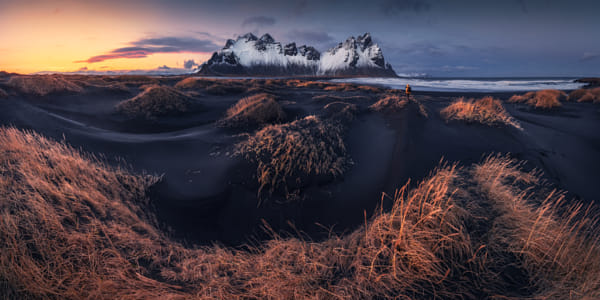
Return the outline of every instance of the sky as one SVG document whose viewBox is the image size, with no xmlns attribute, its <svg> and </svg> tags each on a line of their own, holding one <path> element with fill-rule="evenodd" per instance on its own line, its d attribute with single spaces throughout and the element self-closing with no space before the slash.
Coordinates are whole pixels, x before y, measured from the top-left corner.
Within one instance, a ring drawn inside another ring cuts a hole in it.
<svg viewBox="0 0 600 300">
<path fill-rule="evenodd" d="M 600 76 L 600 17 L 600 0 L 558 0 L 371 0 L 367 1 L 333 0 L 299 0 L 295 1 L 273 0 L 254 1 L 248 0 L 170 0 L 166 1 L 156 0 L 0 0 L 0 70 L 19 73 L 84 71 L 89 73 L 109 71 L 158 70 L 177 73 L 191 70 L 208 59 L 213 52 L 223 47 L 226 40 L 250 32 L 259 35 L 270 33 L 277 41 L 311 45 L 323 52 L 350 37 L 369 32 L 381 47 L 385 58 L 398 74 L 425 74 L 439 77 Z"/>
</svg>

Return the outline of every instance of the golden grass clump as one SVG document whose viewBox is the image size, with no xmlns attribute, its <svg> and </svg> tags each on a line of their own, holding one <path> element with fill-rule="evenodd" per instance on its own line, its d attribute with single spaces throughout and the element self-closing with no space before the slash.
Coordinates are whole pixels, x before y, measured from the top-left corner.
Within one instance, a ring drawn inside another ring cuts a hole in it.
<svg viewBox="0 0 600 300">
<path fill-rule="evenodd" d="M 384 92 L 382 88 L 365 85 L 359 85 L 348 83 L 338 83 L 322 88 L 326 91 L 334 91 L 353 92 L 357 92 L 359 91 L 371 93 L 379 93 Z"/>
<path fill-rule="evenodd" d="M 498 214 L 492 228 L 493 240 L 489 245 L 490 249 L 499 248 L 506 249 L 517 257 L 516 266 L 525 270 L 530 277 L 531 289 L 536 299 L 600 299 L 600 235 L 598 231 L 598 210 L 591 204 L 586 205 L 579 202 L 566 203 L 564 194 L 555 190 L 531 199 L 531 193 L 518 185 L 533 186 L 540 183 L 540 177 L 537 171 L 526 172 L 520 171 L 521 163 L 498 156 L 489 156 L 480 164 L 474 167 L 471 171 L 479 189 Z"/>
<path fill-rule="evenodd" d="M 324 94 L 322 95 L 317 95 L 312 97 L 312 100 L 318 102 L 356 102 L 366 102 L 371 101 L 371 98 L 366 96 L 357 95 L 349 96 L 341 96 Z"/>
<path fill-rule="evenodd" d="M 337 83 L 339 84 L 334 84 L 329 86 L 325 86 L 323 89 L 323 90 L 328 91 L 341 91 L 345 92 L 352 91 L 356 90 L 356 85 L 348 83 Z"/>
<path fill-rule="evenodd" d="M 129 92 L 129 88 L 125 82 L 114 81 L 108 80 L 106 76 L 101 76 L 79 75 L 72 75 L 70 79 L 73 82 L 83 87 L 100 88 L 104 90 L 108 90 L 118 92 Z"/>
<path fill-rule="evenodd" d="M 341 175 L 346 169 L 348 162 L 347 150 L 342 135 L 342 126 L 324 120 L 312 115 L 289 123 L 267 126 L 248 138 L 248 140 L 238 145 L 239 152 L 247 158 L 257 163 L 257 175 L 260 186 L 258 192 L 259 196 L 268 190 L 270 194 L 276 191 L 282 191 L 287 195 L 300 186 L 304 184 L 312 177 L 335 177 Z"/>
<path fill-rule="evenodd" d="M 596 299 L 600 297 L 600 233 L 597 226 L 597 211 L 593 206 L 574 202 L 567 204 L 562 193 L 548 190 L 543 184 L 537 171 L 523 171 L 521 162 L 499 155 L 488 156 L 480 163 L 465 167 L 443 164 L 418 184 L 406 184 L 392 196 L 383 195 L 381 207 L 357 229 L 343 236 L 333 235 L 321 242 L 292 238 L 283 238 L 272 232 L 272 239 L 245 249 L 214 246 L 187 248 L 168 239 L 157 228 L 149 212 L 145 189 L 156 181 L 155 177 L 133 175 L 124 169 L 109 166 L 64 144 L 50 141 L 36 134 L 11 128 L 1 128 L 0 136 L 0 297 L 55 299 L 332 299 L 491 299 Z M 313 116 L 296 122 L 317 122 Z"/>
<path fill-rule="evenodd" d="M 205 92 L 215 95 L 224 95 L 237 94 L 245 92 L 248 88 L 244 85 L 233 81 L 222 81 L 224 82 L 219 81 L 219 82 L 213 84 L 205 88 Z"/>
<path fill-rule="evenodd" d="M 332 102 L 327 104 L 323 107 L 324 115 L 328 118 L 342 122 L 348 122 L 353 120 L 358 111 L 358 108 L 356 104 L 336 101 L 337 102 Z"/>
<path fill-rule="evenodd" d="M 276 101 L 274 96 L 266 93 L 263 93 L 243 98 L 227 110 L 225 118 L 219 121 L 219 126 L 226 127 L 243 127 L 260 125 L 272 122 L 278 122 L 285 119 L 285 113 L 280 104 Z"/>
<path fill-rule="evenodd" d="M 600 103 L 600 87 L 596 88 L 588 89 L 580 89 L 572 91 L 569 95 L 568 98 L 569 101 L 586 102 Z"/>
<path fill-rule="evenodd" d="M 562 91 L 556 90 L 548 89 L 546 90 L 534 91 L 526 93 L 522 95 L 514 95 L 508 99 L 508 103 L 525 103 L 532 107 L 540 109 L 550 109 L 557 108 L 562 106 L 560 100 L 566 100 L 566 93 Z"/>
<path fill-rule="evenodd" d="M 216 79 L 198 78 L 190 77 L 182 80 L 175 84 L 175 88 L 180 89 L 185 89 L 202 90 L 208 94 L 217 95 L 224 95 L 237 94 L 245 92 L 250 88 L 257 87 L 253 80 L 224 79 Z"/>
<path fill-rule="evenodd" d="M 521 129 L 520 124 L 510 116 L 503 106 L 501 101 L 490 96 L 487 96 L 480 99 L 472 99 L 466 100 L 462 97 L 455 101 L 445 108 L 441 110 L 440 115 L 447 121 L 455 120 L 458 121 L 464 121 L 468 123 L 479 123 L 490 126 L 501 125 L 499 124 L 506 125 Z"/>
<path fill-rule="evenodd" d="M 119 82 L 128 85 L 135 85 L 154 84 L 158 84 L 162 81 L 159 78 L 150 76 L 140 75 L 107 75 L 102 78 L 108 82 Z"/>
<path fill-rule="evenodd" d="M 161 116 L 174 115 L 186 112 L 190 110 L 192 105 L 193 99 L 186 95 L 168 86 L 150 85 L 145 88 L 141 93 L 130 99 L 122 101 L 116 105 L 116 110 L 130 117 L 137 118 L 144 118 L 150 120 L 155 119 Z"/>
<path fill-rule="evenodd" d="M 55 93 L 80 93 L 84 91 L 82 87 L 69 80 L 65 76 L 59 75 L 17 75 L 12 77 L 7 81 L 7 85 L 23 93 L 39 96 L 44 96 Z"/>
<path fill-rule="evenodd" d="M 180 81 L 175 84 L 175 88 L 182 89 L 203 89 L 215 83 L 215 81 L 217 80 L 201 78 L 189 77 Z"/>
<path fill-rule="evenodd" d="M 296 80 L 290 80 L 286 83 L 288 87 L 302 88 L 323 89 L 330 86 L 331 86 L 335 85 L 330 83 L 320 81 L 316 81 Z"/>
<path fill-rule="evenodd" d="M 146 217 L 143 207 L 147 205 L 145 188 L 157 181 L 157 177 L 132 175 L 126 169 L 109 167 L 91 156 L 83 154 L 68 146 L 48 140 L 32 132 L 25 132 L 12 128 L 0 128 L 0 282 L 5 281 L 15 292 L 20 290 L 34 298 L 73 299 L 92 298 L 96 299 L 160 297 L 178 293 L 166 284 L 150 279 L 150 272 L 168 260 L 168 248 L 160 242 L 162 236 Z"/>
<path fill-rule="evenodd" d="M 408 100 L 396 94 L 388 94 L 369 107 L 371 110 L 381 112 L 397 112 L 403 109 L 408 104 Z"/>
</svg>

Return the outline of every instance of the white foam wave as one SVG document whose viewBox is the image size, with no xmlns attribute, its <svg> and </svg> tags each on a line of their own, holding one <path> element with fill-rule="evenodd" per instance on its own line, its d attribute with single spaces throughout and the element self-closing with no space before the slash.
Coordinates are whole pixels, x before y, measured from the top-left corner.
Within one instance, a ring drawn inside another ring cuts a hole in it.
<svg viewBox="0 0 600 300">
<path fill-rule="evenodd" d="M 364 84 L 377 84 L 392 88 L 397 88 L 402 89 L 409 83 L 414 91 L 464 92 L 506 92 L 529 91 L 548 89 L 570 90 L 579 88 L 586 84 L 572 82 L 574 79 L 440 79 L 418 78 L 346 78 L 342 79 L 334 79 L 333 82 L 344 82 Z"/>
</svg>

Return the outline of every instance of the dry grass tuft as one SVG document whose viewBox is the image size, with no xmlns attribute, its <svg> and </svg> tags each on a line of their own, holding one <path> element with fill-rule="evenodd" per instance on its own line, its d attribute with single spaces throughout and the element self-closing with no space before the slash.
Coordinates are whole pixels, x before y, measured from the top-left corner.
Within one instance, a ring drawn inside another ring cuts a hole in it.
<svg viewBox="0 0 600 300">
<path fill-rule="evenodd" d="M 142 75 L 114 75 L 110 76 L 102 76 L 103 80 L 110 82 L 117 82 L 122 83 L 126 85 L 135 85 L 154 84 L 158 84 L 162 81 L 160 79 L 155 77 Z"/>
<path fill-rule="evenodd" d="M 358 109 L 357 105 L 351 103 L 343 102 L 331 102 L 323 107 L 324 114 L 327 118 L 338 121 L 343 123 L 352 121 L 357 113 L 358 113 Z"/>
<path fill-rule="evenodd" d="M 361 102 L 367 102 L 371 101 L 371 97 L 357 95 L 351 96 L 340 96 L 324 94 L 323 95 L 319 95 L 315 96 L 312 97 L 312 100 L 318 102 L 352 102 L 356 103 Z"/>
<path fill-rule="evenodd" d="M 271 194 L 276 191 L 282 191 L 286 196 L 299 187 L 305 185 L 312 177 L 335 177 L 341 175 L 347 167 L 348 159 L 346 148 L 342 136 L 342 126 L 321 119 L 315 116 L 308 116 L 290 123 L 268 126 L 257 132 L 246 141 L 239 144 L 238 148 L 240 153 L 258 164 L 257 173 L 260 186 L 257 194 L 262 195 L 267 191 Z"/>
<path fill-rule="evenodd" d="M 474 167 L 472 172 L 479 189 L 492 205 L 498 214 L 492 231 L 494 239 L 490 246 L 505 249 L 517 257 L 516 266 L 525 270 L 530 277 L 531 289 L 537 299 L 595 299 L 600 297 L 600 236 L 597 230 L 598 220 L 597 210 L 591 205 L 576 202 L 566 203 L 564 194 L 554 191 L 531 198 L 531 193 L 520 185 L 531 186 L 540 182 L 539 174 L 535 171 L 526 172 L 520 171 L 520 163 L 498 156 L 490 156 L 480 164 Z"/>
<path fill-rule="evenodd" d="M 87 298 L 101 299 L 159 297 L 178 293 L 164 283 L 158 282 L 148 277 L 150 273 L 168 260 L 168 249 L 160 241 L 162 236 L 145 216 L 145 188 L 158 179 L 150 176 L 135 176 L 120 168 L 108 167 L 94 158 L 62 144 L 50 141 L 34 133 L 20 131 L 13 128 L 0 128 L 0 281 L 5 281 L 16 290 L 22 290 L 28 294 L 42 298 L 80 299 Z"/>
<path fill-rule="evenodd" d="M 200 78 L 189 77 L 182 80 L 175 84 L 175 88 L 182 89 L 203 89 L 215 83 L 215 81 L 217 80 Z"/>
<path fill-rule="evenodd" d="M 175 88 L 187 90 L 202 90 L 209 94 L 216 95 L 224 95 L 237 94 L 245 92 L 249 89 L 255 87 L 254 81 L 250 80 L 232 79 L 216 79 L 196 78 L 190 77 L 182 80 L 175 84 Z"/>
<path fill-rule="evenodd" d="M 253 126 L 282 121 L 285 117 L 285 113 L 280 105 L 275 99 L 273 95 L 263 93 L 243 98 L 227 110 L 225 118 L 219 121 L 219 126 L 228 127 L 244 127 Z"/>
<path fill-rule="evenodd" d="M 124 92 L 122 93 L 130 92 L 126 82 L 120 82 L 108 79 L 104 76 L 78 76 L 72 75 L 75 76 L 69 80 L 83 87 L 102 88 L 100 89 L 107 90 L 117 92 Z"/>
<path fill-rule="evenodd" d="M 566 99 L 566 93 L 558 90 L 547 90 L 534 91 L 521 95 L 514 95 L 508 99 L 508 103 L 525 103 L 535 108 L 542 109 L 551 109 L 561 107 L 562 105 L 560 102 L 561 99 L 564 100 Z"/>
<path fill-rule="evenodd" d="M 384 196 L 381 202 L 390 201 L 390 210 L 378 209 L 360 228 L 349 234 L 315 242 L 292 238 L 283 239 L 274 233 L 271 240 L 245 250 L 215 246 L 189 249 L 169 240 L 157 230 L 148 211 L 144 189 L 157 178 L 132 175 L 123 169 L 109 167 L 65 145 L 47 140 L 36 134 L 3 127 L 0 135 L 0 296 L 19 294 L 15 298 L 27 295 L 47 299 L 257 299 L 334 299 L 423 299 L 508 299 L 596 299 L 600 297 L 600 235 L 595 207 L 576 203 L 566 204 L 563 194 L 542 188 L 538 171 L 524 172 L 519 162 L 503 156 L 489 156 L 480 163 L 464 168 L 444 164 L 411 189 L 407 183 L 391 197 Z M 313 116 L 295 122 L 317 122 Z"/>
<path fill-rule="evenodd" d="M 371 93 L 379 93 L 383 92 L 383 89 L 381 88 L 365 85 L 359 85 L 348 83 L 336 83 L 329 86 L 324 87 L 323 90 L 328 91 L 332 91 L 353 92 L 357 92 L 359 91 Z"/>
<path fill-rule="evenodd" d="M 408 103 L 407 99 L 403 98 L 399 95 L 393 94 L 388 94 L 369 107 L 371 110 L 381 112 L 397 112 L 403 109 Z"/>
<path fill-rule="evenodd" d="M 144 118 L 150 120 L 155 119 L 161 116 L 174 115 L 186 112 L 190 110 L 193 102 L 193 99 L 182 93 L 168 86 L 150 85 L 145 88 L 141 93 L 130 99 L 121 102 L 116 106 L 116 110 L 130 117 L 137 118 Z"/>
<path fill-rule="evenodd" d="M 296 80 L 288 80 L 286 84 L 289 87 L 301 88 L 324 89 L 327 87 L 333 86 L 335 84 L 325 82 L 317 81 Z"/>
<path fill-rule="evenodd" d="M 205 88 L 205 91 L 210 94 L 217 95 L 224 95 L 237 94 L 245 92 L 247 89 L 246 85 L 241 84 L 233 82 L 235 81 L 231 81 L 229 82 L 221 82 L 215 83 Z"/>
<path fill-rule="evenodd" d="M 44 96 L 55 93 L 80 93 L 84 91 L 82 87 L 74 83 L 61 75 L 18 75 L 10 77 L 6 85 L 8 85 L 23 93 L 39 96 Z"/>
<path fill-rule="evenodd" d="M 600 103 L 600 86 L 599 88 L 587 89 L 580 89 L 572 91 L 569 95 L 568 98 L 569 101 L 586 102 Z"/>
<path fill-rule="evenodd" d="M 8 93 L 7 92 L 0 88 L 0 98 L 6 98 L 8 97 Z"/>
<path fill-rule="evenodd" d="M 479 123 L 490 126 L 501 125 L 499 124 L 506 125 L 521 129 L 520 124 L 509 115 L 502 105 L 501 101 L 490 96 L 488 96 L 477 100 L 473 99 L 465 100 L 463 96 L 445 108 L 440 112 L 441 116 L 447 121 L 455 120 L 460 121 L 464 121 L 468 123 Z"/>
</svg>

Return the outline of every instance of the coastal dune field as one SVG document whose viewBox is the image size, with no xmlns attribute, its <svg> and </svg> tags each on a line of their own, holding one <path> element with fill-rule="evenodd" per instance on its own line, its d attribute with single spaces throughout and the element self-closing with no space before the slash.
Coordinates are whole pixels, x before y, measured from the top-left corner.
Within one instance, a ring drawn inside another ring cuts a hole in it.
<svg viewBox="0 0 600 300">
<path fill-rule="evenodd" d="M 138 299 L 269 298 L 370 299 L 374 298 L 507 299 L 594 299 L 600 297 L 600 231 L 598 227 L 600 192 L 600 101 L 598 88 L 512 92 L 415 92 L 409 97 L 401 90 L 376 85 L 313 79 L 247 79 L 158 76 L 21 75 L 4 73 L 0 75 L 0 299 Z"/>
</svg>

